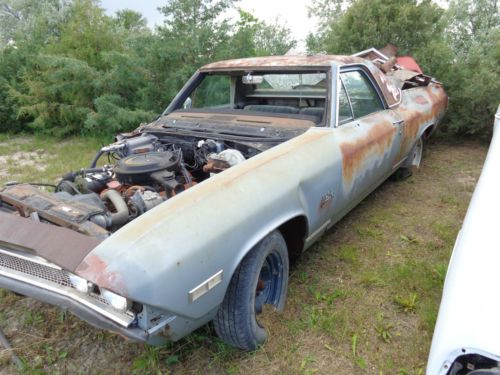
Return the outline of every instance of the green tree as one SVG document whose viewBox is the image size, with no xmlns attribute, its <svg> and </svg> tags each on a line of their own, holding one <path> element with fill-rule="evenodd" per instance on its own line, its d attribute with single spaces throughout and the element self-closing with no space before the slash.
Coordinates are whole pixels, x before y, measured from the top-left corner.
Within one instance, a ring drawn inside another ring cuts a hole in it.
<svg viewBox="0 0 500 375">
<path fill-rule="evenodd" d="M 66 0 L 0 0 L 0 49 L 4 48 L 8 44 L 28 43 L 35 49 L 43 46 L 52 38 L 56 37 L 61 34 L 60 26 L 68 16 L 70 5 L 70 1 Z"/>
<path fill-rule="evenodd" d="M 457 53 L 463 56 L 467 55 L 471 48 L 478 45 L 488 45 L 491 37 L 497 32 L 500 25 L 500 17 L 499 4 L 497 0 L 451 0 L 446 16 L 448 21 L 447 32 L 448 39 Z"/>
<path fill-rule="evenodd" d="M 348 6 L 349 2 L 335 2 L 326 13 L 326 17 L 334 18 L 320 18 L 320 24 L 326 28 L 317 41 L 312 37 L 308 38 L 310 50 L 320 47 L 327 52 L 341 54 L 349 54 L 372 47 L 382 47 L 390 43 L 397 46 L 401 54 L 413 53 L 424 48 L 438 35 L 442 34 L 445 25 L 442 21 L 443 9 L 428 0 L 419 1 L 415 0 L 359 0 L 354 2 L 344 11 L 343 7 Z M 321 4 L 322 0 L 315 4 Z"/>
<path fill-rule="evenodd" d="M 255 36 L 255 42 L 257 51 L 256 55 L 283 55 L 293 48 L 297 45 L 297 41 L 292 37 L 290 28 L 281 24 L 278 19 L 273 22 L 274 23 L 269 24 L 261 22 Z"/>
<path fill-rule="evenodd" d="M 126 30 L 135 33 L 148 31 L 147 24 L 147 20 L 139 13 L 135 11 L 127 9 L 123 9 L 125 10 L 120 10 L 116 12 L 115 21 L 116 24 Z"/>
<path fill-rule="evenodd" d="M 258 19 L 250 13 L 238 8 L 239 18 L 234 27 L 229 43 L 227 43 L 226 50 L 222 51 L 223 58 L 236 58 L 256 56 L 279 55 L 283 55 L 296 45 L 297 42 L 291 36 L 291 30 L 277 21 L 271 24 L 266 23 Z"/>
<path fill-rule="evenodd" d="M 69 8 L 68 2 L 64 0 L 48 0 L 44 1 L 32 0 L 0 0 L 0 131 L 15 131 L 22 130 L 29 118 L 19 113 L 19 103 L 17 97 L 11 93 L 21 88 L 27 66 L 34 60 L 41 49 L 60 35 L 61 26 L 68 16 Z"/>
<path fill-rule="evenodd" d="M 450 104 L 448 112 L 449 127 L 456 135 L 468 135 L 488 139 L 492 131 L 493 116 L 498 106 L 500 98 L 500 68 L 498 63 L 500 59 L 500 17 L 499 4 L 497 0 L 466 0 L 460 1 L 452 0 L 447 13 L 448 25 L 446 36 L 448 43 L 453 48 L 454 58 L 451 65 L 442 78 L 447 85 L 450 98 Z"/>
<path fill-rule="evenodd" d="M 87 62 L 90 66 L 98 68 L 104 68 L 104 63 L 101 53 L 107 51 L 116 50 L 120 50 L 122 45 L 122 36 L 116 30 L 112 19 L 104 14 L 104 10 L 97 6 L 97 0 L 75 0 L 70 8 L 68 21 L 61 27 L 61 34 L 59 38 L 45 48 L 45 53 L 70 57 Z"/>
<path fill-rule="evenodd" d="M 154 115 L 148 110 L 151 106 L 145 98 L 144 92 L 148 85 L 148 73 L 141 65 L 140 57 L 135 50 L 135 39 L 152 37 L 141 18 L 129 12 L 115 19 L 106 16 L 93 0 L 74 0 L 68 13 L 68 18 L 62 26 L 60 38 L 53 38 L 42 50 L 27 63 L 21 77 L 21 84 L 10 88 L 9 95 L 17 104 L 17 116 L 27 121 L 30 128 L 36 131 L 61 136 L 90 133 L 99 134 L 107 134 L 135 128 L 141 121 L 150 120 Z"/>
<path fill-rule="evenodd" d="M 144 69 L 148 72 L 150 85 L 144 90 L 144 94 L 158 111 L 167 105 L 190 76 L 201 66 L 215 59 L 222 46 L 228 39 L 229 21 L 224 12 L 232 6 L 232 1 L 228 0 L 169 0 L 165 6 L 159 9 L 165 17 L 164 24 L 157 28 L 155 38 L 142 40 L 142 45 L 138 47 L 142 52 L 143 59 L 141 63 Z"/>
<path fill-rule="evenodd" d="M 312 51 L 326 51 L 330 53 L 349 54 L 371 47 L 382 47 L 389 43 L 397 45 L 400 55 L 408 54 L 415 57 L 424 71 L 443 82 L 450 98 L 447 120 L 443 129 L 450 129 L 455 135 L 471 135 L 487 139 L 491 133 L 492 118 L 498 104 L 500 88 L 499 72 L 500 50 L 500 16 L 498 0 L 451 0 L 447 11 L 428 0 L 419 1 L 413 0 L 315 0 L 310 10 L 311 15 L 318 17 L 321 32 L 317 35 L 308 37 L 308 48 Z"/>
<path fill-rule="evenodd" d="M 83 124 L 93 105 L 92 99 L 97 95 L 96 83 L 99 73 L 85 62 L 74 58 L 49 55 L 40 55 L 24 81 L 27 89 L 25 93 L 18 92 L 15 94 L 20 103 L 19 114 L 33 119 L 29 126 L 34 130 L 56 136 L 62 136 L 82 132 Z"/>
</svg>

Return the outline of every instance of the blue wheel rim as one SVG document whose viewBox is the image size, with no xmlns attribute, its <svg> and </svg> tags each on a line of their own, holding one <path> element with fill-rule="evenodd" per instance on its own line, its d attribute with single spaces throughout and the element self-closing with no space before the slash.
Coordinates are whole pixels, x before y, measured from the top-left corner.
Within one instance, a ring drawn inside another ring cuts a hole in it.
<svg viewBox="0 0 500 375">
<path fill-rule="evenodd" d="M 283 278 L 283 269 L 281 256 L 275 251 L 268 254 L 264 262 L 260 271 L 256 289 L 255 300 L 255 311 L 258 315 L 261 313 L 264 305 L 269 304 L 277 306 L 278 304 L 281 293 Z"/>
</svg>

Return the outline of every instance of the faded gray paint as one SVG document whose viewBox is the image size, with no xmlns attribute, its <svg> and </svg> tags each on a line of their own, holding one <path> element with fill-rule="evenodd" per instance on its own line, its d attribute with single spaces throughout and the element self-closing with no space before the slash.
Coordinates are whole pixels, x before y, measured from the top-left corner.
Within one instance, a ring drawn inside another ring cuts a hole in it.
<svg viewBox="0 0 500 375">
<path fill-rule="evenodd" d="M 75 270 L 77 274 L 103 287 L 141 303 L 154 310 L 164 311 L 166 316 L 176 316 L 167 324 L 169 339 L 178 339 L 211 319 L 222 301 L 232 274 L 244 256 L 267 234 L 298 215 L 307 218 L 308 228 L 306 247 L 310 246 L 326 229 L 330 227 L 389 176 L 405 159 L 417 140 L 429 126 L 434 126 L 443 115 L 446 105 L 446 95 L 439 84 L 405 90 L 399 99 L 377 67 L 365 60 L 345 58 L 345 62 L 364 68 L 379 87 L 386 107 L 383 111 L 337 127 L 338 109 L 338 70 L 343 70 L 342 59 L 329 60 L 333 91 L 330 96 L 329 122 L 325 128 L 313 127 L 297 137 L 270 149 L 195 186 L 160 205 L 123 227 L 96 247 Z M 224 276 L 221 282 L 198 299 L 190 301 L 189 292 L 221 270 Z M 168 108 L 167 112 L 180 105 L 199 73 L 196 73 Z M 239 69 L 245 66 L 241 61 L 232 64 Z M 224 64 L 205 67 L 205 70 L 218 68 Z"/>
</svg>

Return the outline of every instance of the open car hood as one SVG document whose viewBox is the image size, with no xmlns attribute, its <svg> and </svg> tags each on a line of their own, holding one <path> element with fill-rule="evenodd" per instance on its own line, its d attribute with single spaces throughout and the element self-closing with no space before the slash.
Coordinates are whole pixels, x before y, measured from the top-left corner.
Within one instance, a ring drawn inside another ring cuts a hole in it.
<svg viewBox="0 0 500 375">
<path fill-rule="evenodd" d="M 74 271 L 81 262 L 101 241 L 95 238 L 82 234 L 70 229 L 34 221 L 30 219 L 0 212 L 0 249 L 2 249 L 18 251 L 43 258 L 69 271 Z"/>
</svg>

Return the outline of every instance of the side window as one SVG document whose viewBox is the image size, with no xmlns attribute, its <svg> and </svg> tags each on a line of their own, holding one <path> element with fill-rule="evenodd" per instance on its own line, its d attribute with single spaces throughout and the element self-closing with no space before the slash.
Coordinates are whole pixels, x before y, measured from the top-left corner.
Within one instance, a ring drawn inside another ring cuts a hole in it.
<svg viewBox="0 0 500 375">
<path fill-rule="evenodd" d="M 349 100 L 347 96 L 345 88 L 343 84 L 341 84 L 339 96 L 339 124 L 342 124 L 351 121 L 353 118 L 351 107 Z"/>
<path fill-rule="evenodd" d="M 382 103 L 378 94 L 375 90 L 372 84 L 365 75 L 360 71 L 350 71 L 348 72 L 341 73 L 341 78 L 351 103 L 354 118 L 358 118 L 384 109 Z"/>
</svg>

